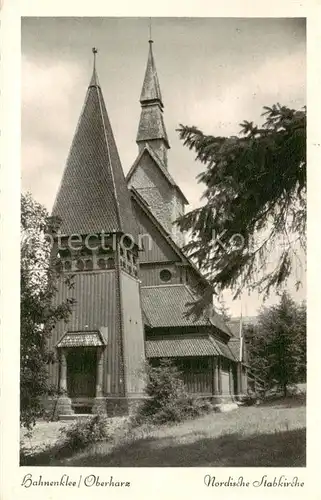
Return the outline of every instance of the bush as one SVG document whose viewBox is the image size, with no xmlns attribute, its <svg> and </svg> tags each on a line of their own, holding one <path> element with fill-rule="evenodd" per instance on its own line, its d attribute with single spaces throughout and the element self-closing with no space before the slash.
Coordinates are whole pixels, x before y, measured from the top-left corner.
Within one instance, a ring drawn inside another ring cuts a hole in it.
<svg viewBox="0 0 321 500">
<path fill-rule="evenodd" d="M 189 400 L 189 404 L 186 409 L 186 417 L 189 418 L 195 418 L 204 415 L 208 413 L 215 412 L 216 410 L 215 406 L 208 400 L 206 399 L 195 397 L 190 397 Z"/>
<path fill-rule="evenodd" d="M 109 421 L 107 416 L 99 415 L 93 416 L 78 420 L 70 426 L 61 428 L 61 433 L 65 447 L 68 447 L 74 451 L 81 449 L 88 445 L 110 438 L 109 425 Z"/>
<path fill-rule="evenodd" d="M 147 365 L 147 385 L 145 390 L 148 397 L 140 407 L 132 419 L 132 425 L 140 425 L 143 423 L 149 423 L 158 425 L 162 424 L 179 422 L 186 419 L 196 417 L 213 410 L 213 406 L 210 402 L 190 397 L 185 388 L 180 372 L 174 364 L 169 360 L 161 360 L 158 366 Z"/>
</svg>

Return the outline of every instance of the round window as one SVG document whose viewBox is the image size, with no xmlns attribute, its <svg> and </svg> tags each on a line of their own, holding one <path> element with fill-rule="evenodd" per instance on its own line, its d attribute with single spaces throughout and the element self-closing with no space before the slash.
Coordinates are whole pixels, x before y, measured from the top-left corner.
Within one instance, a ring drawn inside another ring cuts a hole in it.
<svg viewBox="0 0 321 500">
<path fill-rule="evenodd" d="M 165 282 L 169 282 L 171 280 L 172 276 L 172 273 L 167 269 L 165 269 L 160 272 L 160 277 L 161 281 Z"/>
</svg>

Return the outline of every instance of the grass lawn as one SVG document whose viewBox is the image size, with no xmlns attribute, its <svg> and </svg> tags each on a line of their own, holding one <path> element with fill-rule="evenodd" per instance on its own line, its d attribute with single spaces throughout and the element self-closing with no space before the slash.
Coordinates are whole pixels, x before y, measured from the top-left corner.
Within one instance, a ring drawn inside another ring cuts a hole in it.
<svg viewBox="0 0 321 500">
<path fill-rule="evenodd" d="M 269 467 L 296 467 L 305 466 L 306 416 L 306 408 L 303 402 L 292 398 L 286 401 L 281 400 L 255 407 L 244 407 L 228 413 L 214 413 L 191 421 L 187 421 L 177 425 L 151 429 L 137 429 L 126 435 L 120 431 L 116 432 L 112 441 L 99 443 L 69 457 L 59 458 L 54 456 L 54 450 L 48 450 L 34 456 L 32 465 L 127 467 L 176 467 L 212 466 L 223 467 Z M 59 429 L 60 423 L 42 424 L 52 429 L 53 435 Z M 31 442 L 39 439 L 39 428 Z"/>
</svg>

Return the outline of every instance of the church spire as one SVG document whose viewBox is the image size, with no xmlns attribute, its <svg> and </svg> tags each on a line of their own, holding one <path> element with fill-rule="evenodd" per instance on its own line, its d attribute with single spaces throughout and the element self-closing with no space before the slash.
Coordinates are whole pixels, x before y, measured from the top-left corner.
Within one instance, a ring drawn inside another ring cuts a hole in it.
<svg viewBox="0 0 321 500">
<path fill-rule="evenodd" d="M 170 148 L 163 118 L 163 102 L 152 48 L 153 42 L 151 38 L 151 29 L 150 31 L 149 50 L 147 63 L 140 99 L 141 106 L 142 108 L 136 141 L 141 151 L 147 143 L 159 157 L 165 166 L 167 166 L 167 150 Z"/>
<path fill-rule="evenodd" d="M 84 104 L 73 140 L 60 186 L 53 209 L 53 215 L 59 216 L 62 220 L 61 233 L 67 235 L 73 234 L 84 235 L 103 232 L 110 233 L 126 233 L 132 235 L 134 240 L 137 241 L 137 225 L 132 212 L 130 196 L 126 183 L 113 133 L 96 71 L 96 60 L 97 48 L 93 49 L 94 58 L 93 73 L 88 88 Z"/>
<path fill-rule="evenodd" d="M 149 51 L 147 65 L 142 89 L 140 99 L 142 105 L 154 102 L 158 104 L 163 108 L 162 98 L 160 88 L 156 67 L 153 54 L 152 45 L 154 42 L 150 38 L 149 43 Z"/>
</svg>

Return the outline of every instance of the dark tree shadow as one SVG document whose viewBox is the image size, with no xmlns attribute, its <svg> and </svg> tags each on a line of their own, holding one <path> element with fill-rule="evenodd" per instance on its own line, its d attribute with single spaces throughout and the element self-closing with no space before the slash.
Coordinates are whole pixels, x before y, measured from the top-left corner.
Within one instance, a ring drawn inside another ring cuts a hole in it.
<svg viewBox="0 0 321 500">
<path fill-rule="evenodd" d="M 304 394 L 299 394 L 297 395 L 289 396 L 285 398 L 283 397 L 272 398 L 262 402 L 259 406 L 266 407 L 277 408 L 275 409 L 284 408 L 295 408 L 299 407 L 306 406 L 306 395 Z"/>
<path fill-rule="evenodd" d="M 146 438 L 115 448 L 109 452 L 107 447 L 105 454 L 87 455 L 66 459 L 51 456 L 49 463 L 42 460 L 46 457 L 40 455 L 32 465 L 52 465 L 82 467 L 86 466 L 97 467 L 225 467 L 304 467 L 306 463 L 306 429 L 298 429 L 270 434 L 254 435 L 245 437 L 235 433 L 213 438 L 201 438 L 189 443 L 177 443 L 173 438 Z"/>
<path fill-rule="evenodd" d="M 75 454 L 75 450 L 71 448 L 68 444 L 58 442 L 57 444 L 37 453 L 31 455 L 20 450 L 20 466 L 49 466 L 53 465 L 53 462 L 64 460 L 66 458 L 70 457 Z"/>
</svg>

